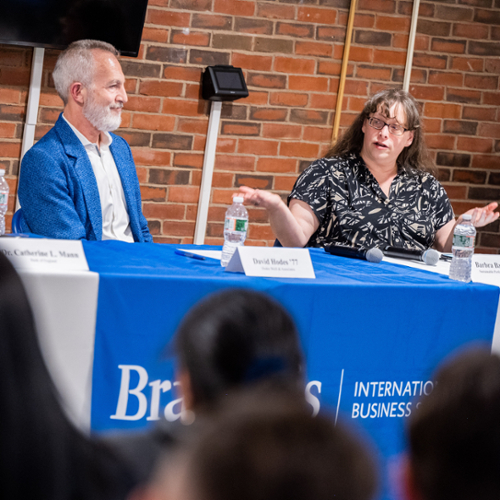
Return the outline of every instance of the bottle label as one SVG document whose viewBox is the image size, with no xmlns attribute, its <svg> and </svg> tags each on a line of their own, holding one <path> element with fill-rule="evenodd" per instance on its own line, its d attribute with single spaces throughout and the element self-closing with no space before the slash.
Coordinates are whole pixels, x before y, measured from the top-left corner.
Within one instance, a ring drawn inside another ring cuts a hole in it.
<svg viewBox="0 0 500 500">
<path fill-rule="evenodd" d="M 8 202 L 8 195 L 5 193 L 0 193 L 0 205 L 6 205 Z"/>
<path fill-rule="evenodd" d="M 247 230 L 248 219 L 241 219 L 230 217 L 226 217 L 225 220 L 225 224 L 224 229 L 230 231 L 234 231 L 243 232 Z"/>
<path fill-rule="evenodd" d="M 455 234 L 453 238 L 453 246 L 457 247 L 474 248 L 474 236 L 470 235 L 459 235 Z"/>
</svg>

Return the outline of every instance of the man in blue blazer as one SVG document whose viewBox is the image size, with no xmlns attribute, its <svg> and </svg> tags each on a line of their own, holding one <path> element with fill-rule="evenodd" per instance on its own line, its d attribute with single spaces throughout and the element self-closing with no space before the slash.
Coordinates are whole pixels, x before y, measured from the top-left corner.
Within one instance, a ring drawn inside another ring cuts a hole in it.
<svg viewBox="0 0 500 500">
<path fill-rule="evenodd" d="M 21 228 L 25 231 L 53 238 L 98 240 L 115 239 L 132 242 L 151 242 L 152 238 L 145 218 L 142 213 L 140 189 L 136 171 L 130 148 L 124 139 L 109 132 L 118 128 L 121 122 L 121 110 L 127 99 L 124 76 L 114 47 L 104 42 L 89 40 L 81 40 L 72 44 L 59 56 L 53 75 L 56 88 L 65 105 L 64 110 L 53 128 L 24 155 L 21 168 L 18 193 L 22 209 Z"/>
</svg>

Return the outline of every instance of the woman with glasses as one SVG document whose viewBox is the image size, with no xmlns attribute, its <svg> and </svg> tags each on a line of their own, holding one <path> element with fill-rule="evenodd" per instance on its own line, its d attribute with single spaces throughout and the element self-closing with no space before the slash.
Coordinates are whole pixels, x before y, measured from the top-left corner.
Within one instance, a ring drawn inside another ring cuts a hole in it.
<svg viewBox="0 0 500 500">
<path fill-rule="evenodd" d="M 343 136 L 327 153 L 325 157 L 314 162 L 300 175 L 289 197 L 287 207 L 278 195 L 245 187 L 239 188 L 247 202 L 267 209 L 273 231 L 283 246 L 302 246 L 320 247 L 333 243 L 366 248 L 390 246 L 422 250 L 433 247 L 441 251 L 450 251 L 456 222 L 451 205 L 444 189 L 432 174 L 433 168 L 425 147 L 417 103 L 410 94 L 402 90 L 388 89 L 378 93 L 368 100 L 363 110 Z M 483 226 L 498 219 L 497 203 L 491 203 L 485 207 L 468 210 L 476 227 Z"/>
</svg>

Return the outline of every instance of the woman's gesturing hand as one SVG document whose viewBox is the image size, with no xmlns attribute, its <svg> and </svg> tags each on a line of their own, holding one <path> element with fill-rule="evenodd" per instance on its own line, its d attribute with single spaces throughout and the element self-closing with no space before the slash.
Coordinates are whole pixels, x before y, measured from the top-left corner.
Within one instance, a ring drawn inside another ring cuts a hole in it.
<svg viewBox="0 0 500 500">
<path fill-rule="evenodd" d="M 303 201 L 292 199 L 288 208 L 279 195 L 264 190 L 254 189 L 244 186 L 240 186 L 238 195 L 243 197 L 245 203 L 264 208 L 267 210 L 271 227 L 276 237 L 283 246 L 294 247 L 304 247 L 319 225 L 319 221 L 309 206 Z"/>
<path fill-rule="evenodd" d="M 493 222 L 498 219 L 500 214 L 494 211 L 498 206 L 498 202 L 493 202 L 484 207 L 477 207 L 464 213 L 471 214 L 472 218 L 472 222 L 475 227 L 482 227 Z M 459 217 L 458 222 L 461 222 L 461 217 Z"/>
<path fill-rule="evenodd" d="M 245 186 L 240 186 L 238 195 L 242 195 L 245 203 L 251 204 L 265 208 L 268 210 L 272 210 L 277 208 L 282 202 L 282 201 L 279 195 L 270 192 L 257 189 L 253 189 L 249 187 Z"/>
</svg>

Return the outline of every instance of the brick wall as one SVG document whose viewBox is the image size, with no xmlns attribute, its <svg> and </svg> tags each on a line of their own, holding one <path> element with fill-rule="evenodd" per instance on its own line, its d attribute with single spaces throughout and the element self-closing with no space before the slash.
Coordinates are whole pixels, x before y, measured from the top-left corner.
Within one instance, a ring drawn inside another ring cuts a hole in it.
<svg viewBox="0 0 500 500">
<path fill-rule="evenodd" d="M 470 208 L 500 199 L 500 93 L 499 89 L 500 61 L 500 2 L 496 0 L 465 0 L 457 4 L 436 2 L 422 4 L 418 28 L 419 36 L 412 79 L 411 91 L 424 105 L 428 143 L 432 148 L 439 171 L 439 178 L 445 186 L 456 212 L 460 213 Z M 478 246 L 481 251 L 497 253 L 500 247 L 499 222 L 479 231 Z"/>
<path fill-rule="evenodd" d="M 206 243 L 221 244 L 224 212 L 239 184 L 273 190 L 285 198 L 298 174 L 329 147 L 349 8 L 346 0 L 150 0 L 139 58 L 122 58 L 129 98 L 120 132 L 131 144 L 141 184 L 144 212 L 157 242 L 190 243 L 193 238 L 208 118 L 208 105 L 200 97 L 200 77 L 204 66 L 229 63 L 242 68 L 251 94 L 247 99 L 223 104 Z M 411 90 L 423 107 L 427 137 L 442 180 L 457 212 L 500 199 L 500 90 L 500 0 L 464 0 L 421 3 Z M 367 96 L 384 87 L 402 85 L 412 6 L 412 2 L 387 0 L 358 0 L 341 124 L 345 128 L 362 107 Z M 6 168 L 11 189 L 15 190 L 32 50 L 0 44 L 0 164 Z M 46 51 L 37 138 L 48 130 L 61 110 L 61 103 L 54 91 L 50 76 L 58 52 Z M 274 240 L 264 210 L 250 207 L 250 244 L 267 245 Z M 479 244 L 482 251 L 497 252 L 500 246 L 499 223 L 480 233 Z"/>
</svg>

